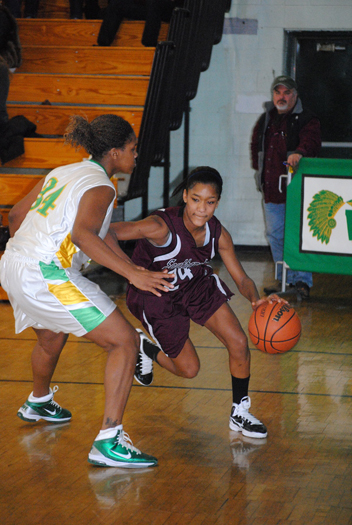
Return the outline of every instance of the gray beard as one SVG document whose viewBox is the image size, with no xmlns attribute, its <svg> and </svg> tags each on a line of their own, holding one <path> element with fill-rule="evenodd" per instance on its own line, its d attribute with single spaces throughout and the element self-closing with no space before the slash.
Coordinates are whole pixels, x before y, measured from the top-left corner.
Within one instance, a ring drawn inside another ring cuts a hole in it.
<svg viewBox="0 0 352 525">
<path fill-rule="evenodd" d="M 288 104 L 284 104 L 286 105 L 275 105 L 276 109 L 279 111 L 286 111 L 288 108 Z"/>
</svg>

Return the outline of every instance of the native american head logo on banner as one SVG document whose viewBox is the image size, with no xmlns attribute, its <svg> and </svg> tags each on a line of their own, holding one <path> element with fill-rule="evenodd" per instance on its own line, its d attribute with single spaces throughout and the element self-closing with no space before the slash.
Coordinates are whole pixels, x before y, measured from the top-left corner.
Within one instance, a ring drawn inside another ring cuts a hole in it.
<svg viewBox="0 0 352 525">
<path fill-rule="evenodd" d="M 309 227 L 315 237 L 323 243 L 328 244 L 333 230 L 337 224 L 335 216 L 340 209 L 346 204 L 352 207 L 352 200 L 345 202 L 342 197 L 331 191 L 327 190 L 322 190 L 315 194 L 308 208 Z M 349 240 L 352 240 L 352 210 L 345 209 Z"/>
<path fill-rule="evenodd" d="M 301 248 L 303 252 L 352 255 L 352 178 L 335 176 L 302 174 L 302 196 Z"/>
</svg>

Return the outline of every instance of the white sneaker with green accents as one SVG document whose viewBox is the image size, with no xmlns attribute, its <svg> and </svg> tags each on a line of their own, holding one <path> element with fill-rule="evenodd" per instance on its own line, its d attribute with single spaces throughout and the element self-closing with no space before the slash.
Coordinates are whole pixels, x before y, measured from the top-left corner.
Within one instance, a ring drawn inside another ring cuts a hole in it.
<svg viewBox="0 0 352 525">
<path fill-rule="evenodd" d="M 27 422 L 35 422 L 41 419 L 53 423 L 62 423 L 71 420 L 72 415 L 68 410 L 63 408 L 53 400 L 54 395 L 60 387 L 56 386 L 52 390 L 50 387 L 50 393 L 42 398 L 44 401 L 40 402 L 36 401 L 31 392 L 27 400 L 17 412 L 17 416 Z"/>
<path fill-rule="evenodd" d="M 143 468 L 157 465 L 157 460 L 155 457 L 142 453 L 140 450 L 133 446 L 132 442 L 128 434 L 124 432 L 121 425 L 114 437 L 103 439 L 96 439 L 88 456 L 88 462 L 100 466 L 104 466 L 128 468 Z"/>
</svg>

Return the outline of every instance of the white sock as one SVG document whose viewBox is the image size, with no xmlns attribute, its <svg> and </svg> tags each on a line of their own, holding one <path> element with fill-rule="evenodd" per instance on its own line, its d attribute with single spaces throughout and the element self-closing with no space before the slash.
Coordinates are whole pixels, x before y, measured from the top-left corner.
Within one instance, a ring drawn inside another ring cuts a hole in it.
<svg viewBox="0 0 352 525">
<path fill-rule="evenodd" d="M 123 425 L 121 424 L 115 427 L 102 430 L 101 429 L 95 440 L 99 440 L 108 439 L 112 438 L 116 436 L 118 430 L 122 430 L 123 429 Z"/>
<path fill-rule="evenodd" d="M 29 395 L 28 400 L 31 402 L 39 403 L 50 402 L 53 397 L 53 392 L 51 388 L 49 388 L 50 392 L 45 396 L 41 397 L 37 397 L 33 396 L 33 392 Z"/>
</svg>

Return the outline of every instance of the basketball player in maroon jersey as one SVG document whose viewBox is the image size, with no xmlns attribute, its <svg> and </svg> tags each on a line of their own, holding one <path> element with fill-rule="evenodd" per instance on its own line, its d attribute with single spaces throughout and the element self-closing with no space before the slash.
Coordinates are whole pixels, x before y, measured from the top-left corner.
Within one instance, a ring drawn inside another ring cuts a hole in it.
<svg viewBox="0 0 352 525">
<path fill-rule="evenodd" d="M 230 370 L 232 377 L 233 402 L 229 424 L 231 429 L 249 437 L 263 438 L 267 436 L 267 427 L 249 412 L 251 402 L 248 393 L 250 373 L 250 354 L 246 335 L 228 302 L 233 294 L 222 280 L 213 271 L 209 261 L 218 253 L 241 294 L 251 302 L 254 310 L 266 300 L 287 302 L 274 295 L 260 300 L 255 283 L 246 273 L 236 256 L 231 236 L 214 215 L 220 199 L 222 188 L 222 178 L 215 169 L 208 167 L 199 167 L 192 171 L 186 180 L 175 190 L 174 195 L 183 189 L 183 205 L 157 211 L 142 221 L 114 223 L 112 226 L 119 240 L 139 239 L 132 257 L 134 263 L 149 270 L 176 274 L 172 282 L 174 288 L 158 297 L 129 285 L 127 292 L 127 304 L 131 312 L 143 325 L 159 346 L 145 345 L 144 352 L 140 352 L 136 370 L 135 377 L 141 384 L 150 385 L 153 379 L 153 361 L 176 375 L 188 378 L 196 377 L 200 367 L 199 358 L 189 336 L 190 320 L 206 327 L 225 345 L 229 353 Z"/>
</svg>

